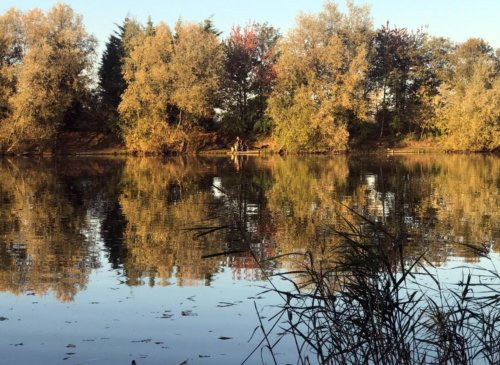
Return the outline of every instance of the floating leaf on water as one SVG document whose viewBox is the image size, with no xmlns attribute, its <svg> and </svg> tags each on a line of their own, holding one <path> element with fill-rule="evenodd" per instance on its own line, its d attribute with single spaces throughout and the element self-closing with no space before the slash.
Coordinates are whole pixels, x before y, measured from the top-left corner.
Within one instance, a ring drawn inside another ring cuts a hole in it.
<svg viewBox="0 0 500 365">
<path fill-rule="evenodd" d="M 232 339 L 232 337 L 220 336 L 219 339 L 222 340 L 228 340 Z"/>
<path fill-rule="evenodd" d="M 148 343 L 152 341 L 151 337 L 146 339 L 137 340 L 133 340 L 130 342 L 135 343 Z"/>
<path fill-rule="evenodd" d="M 223 302 L 218 302 L 220 303 L 216 306 L 219 307 L 227 307 L 236 305 L 235 303 Z"/>
</svg>

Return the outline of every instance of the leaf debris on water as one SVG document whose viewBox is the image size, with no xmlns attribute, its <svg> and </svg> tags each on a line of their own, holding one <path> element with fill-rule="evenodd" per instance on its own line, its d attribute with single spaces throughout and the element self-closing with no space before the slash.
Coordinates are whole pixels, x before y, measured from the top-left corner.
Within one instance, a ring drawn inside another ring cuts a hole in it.
<svg viewBox="0 0 500 365">
<path fill-rule="evenodd" d="M 219 307 L 227 307 L 236 305 L 236 303 L 224 302 L 218 302 L 220 303 L 216 306 Z"/>
<path fill-rule="evenodd" d="M 135 343 L 148 343 L 152 341 L 151 337 L 146 339 L 137 340 L 133 340 L 130 342 Z"/>
</svg>

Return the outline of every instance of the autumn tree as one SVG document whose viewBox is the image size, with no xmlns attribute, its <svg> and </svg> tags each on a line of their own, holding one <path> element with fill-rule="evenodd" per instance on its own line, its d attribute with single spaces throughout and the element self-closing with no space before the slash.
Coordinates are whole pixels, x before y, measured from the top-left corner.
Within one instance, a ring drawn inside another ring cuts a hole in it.
<svg viewBox="0 0 500 365">
<path fill-rule="evenodd" d="M 448 81 L 442 86 L 440 95 L 437 99 L 439 110 L 436 117 L 438 125 L 444 135 L 443 140 L 444 149 L 455 150 L 468 150 L 472 151 L 493 150 L 500 148 L 500 60 L 489 44 L 480 39 L 470 39 L 458 46 L 452 57 L 452 72 Z"/>
<path fill-rule="evenodd" d="M 268 112 L 275 124 L 274 135 L 282 149 L 315 151 L 322 150 L 346 150 L 349 136 L 348 127 L 367 119 L 368 113 L 368 104 L 365 92 L 368 66 L 367 56 L 369 43 L 372 36 L 372 27 L 367 8 L 348 3 L 348 13 L 343 15 L 334 3 L 327 2 L 321 13 L 314 15 L 301 14 L 297 19 L 297 25 L 291 29 L 281 45 L 281 55 L 277 64 L 277 84 L 269 103 Z"/>
<path fill-rule="evenodd" d="M 169 68 L 169 76 L 171 80 L 173 91 L 170 100 L 177 110 L 175 117 L 178 125 L 185 130 L 197 125 L 203 125 L 202 121 L 211 121 L 215 116 L 215 108 L 218 103 L 221 84 L 220 79 L 222 67 L 222 47 L 210 22 L 202 24 L 195 24 L 183 23 L 179 21 L 176 26 L 175 32 L 174 53 Z"/>
<path fill-rule="evenodd" d="M 275 81 L 275 76 L 274 68 L 278 54 L 276 50 L 277 42 L 280 36 L 279 32 L 273 27 L 267 24 L 252 23 L 244 27 L 237 26 L 232 29 L 230 34 L 224 45 L 224 80 L 223 91 L 224 99 L 223 107 L 224 111 L 223 120 L 224 130 L 229 133 L 249 133 L 256 127 L 261 130 L 265 130 L 267 126 L 264 113 L 267 105 L 267 99 L 271 92 Z"/>
<path fill-rule="evenodd" d="M 426 70 L 420 73 L 425 75 L 416 94 L 417 105 L 411 124 L 416 137 L 420 139 L 431 136 L 433 137 L 439 134 L 439 129 L 436 123 L 436 117 L 438 110 L 438 106 L 437 101 L 440 96 L 441 87 L 450 77 L 452 71 L 451 57 L 454 46 L 449 39 L 442 37 L 433 37 L 427 36 L 424 44 L 425 62 L 421 63 L 420 70 Z"/>
<path fill-rule="evenodd" d="M 0 122 L 9 116 L 12 109 L 9 100 L 16 93 L 17 76 L 23 56 L 23 43 L 24 37 L 22 23 L 22 15 L 18 10 L 12 9 L 0 17 Z"/>
<path fill-rule="evenodd" d="M 222 56 L 220 45 L 216 34 L 205 24 L 186 24 L 178 22 L 174 34 L 165 23 L 154 26 L 150 21 L 144 31 L 131 40 L 130 54 L 125 59 L 123 69 L 126 88 L 118 109 L 121 117 L 125 142 L 130 151 L 155 152 L 184 151 L 190 140 L 190 132 L 199 127 L 203 130 L 204 122 L 214 118 L 220 83 L 220 71 Z"/>
<path fill-rule="evenodd" d="M 0 127 L 0 137 L 2 150 L 9 152 L 31 150 L 42 151 L 52 144 L 59 130 L 73 121 L 73 111 L 81 106 L 82 98 L 86 95 L 91 79 L 91 68 L 96 42 L 85 30 L 81 16 L 75 14 L 68 5 L 58 4 L 51 8 L 46 14 L 36 8 L 17 18 L 22 24 L 13 27 L 12 30 L 21 29 L 23 50 L 22 60 L 17 61 L 17 76 L 15 92 L 9 100 L 11 111 Z"/>
<path fill-rule="evenodd" d="M 127 86 L 118 109 L 121 116 L 124 139 L 128 149 L 132 151 L 161 152 L 166 149 L 174 132 L 168 123 L 168 104 L 172 89 L 170 81 L 168 67 L 173 51 L 173 43 L 172 33 L 167 25 L 160 23 L 152 32 L 138 35 L 137 44 L 131 51 L 129 56 L 125 58 L 123 73 Z"/>
</svg>

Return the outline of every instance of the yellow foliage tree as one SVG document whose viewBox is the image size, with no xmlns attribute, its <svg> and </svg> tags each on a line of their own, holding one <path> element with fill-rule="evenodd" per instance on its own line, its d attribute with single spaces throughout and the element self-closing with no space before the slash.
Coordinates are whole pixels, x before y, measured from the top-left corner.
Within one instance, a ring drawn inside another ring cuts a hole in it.
<svg viewBox="0 0 500 365">
<path fill-rule="evenodd" d="M 219 82 L 220 69 L 222 62 L 222 52 L 217 36 L 200 25 L 177 23 L 175 36 L 168 26 L 162 23 L 154 28 L 151 23 L 145 33 L 137 35 L 135 41 L 131 41 L 133 48 L 124 63 L 124 76 L 127 86 L 118 109 L 123 122 L 124 140 L 129 150 L 147 153 L 160 153 L 185 149 L 189 139 L 188 131 L 201 120 L 214 117 L 214 108 Z"/>
<path fill-rule="evenodd" d="M 58 4 L 51 8 L 47 14 L 38 9 L 32 10 L 21 16 L 16 16 L 17 23 L 8 29 L 7 37 L 15 38 L 17 34 L 22 34 L 23 53 L 16 65 L 18 76 L 15 88 L 16 92 L 9 99 L 10 112 L 0 125 L 0 143 L 3 150 L 8 152 L 43 151 L 51 144 L 64 121 L 65 115 L 71 107 L 73 102 L 86 90 L 90 82 L 90 69 L 96 44 L 96 40 L 85 31 L 81 16 L 75 14 L 68 5 Z M 16 14 L 14 10 L 11 14 Z"/>
<path fill-rule="evenodd" d="M 223 53 L 221 45 L 215 34 L 204 29 L 200 24 L 184 24 L 179 22 L 176 27 L 176 40 L 174 48 L 174 55 L 170 66 L 173 91 L 171 98 L 172 102 L 179 110 L 178 122 L 182 125 L 191 122 L 195 122 L 202 118 L 214 118 L 214 106 L 217 100 L 217 95 L 220 88 L 220 79 Z"/>
<path fill-rule="evenodd" d="M 0 17 L 0 122 L 6 118 L 11 113 L 11 106 L 9 100 L 14 94 L 16 90 L 17 76 L 19 65 L 22 59 L 23 51 L 23 43 L 22 14 L 17 10 L 11 9 Z"/>
<path fill-rule="evenodd" d="M 309 15 L 301 14 L 297 19 L 297 26 L 288 33 L 281 45 L 281 55 L 277 64 L 277 84 L 274 92 L 270 99 L 268 112 L 275 122 L 275 137 L 285 150 L 346 150 L 348 141 L 348 126 L 357 121 L 367 119 L 368 103 L 364 95 L 367 67 L 367 52 L 372 33 L 372 27 L 366 7 L 355 7 L 352 3 L 348 3 L 348 14 L 342 14 L 334 3 L 327 2 L 322 12 L 317 15 Z"/>
<path fill-rule="evenodd" d="M 459 46 L 455 53 L 454 67 L 455 71 L 450 80 L 442 87 L 441 94 L 437 97 L 439 106 L 436 119 L 436 123 L 444 134 L 443 147 L 448 150 L 489 151 L 500 148 L 500 61 L 491 48 L 484 41 L 476 39 L 470 39 Z"/>
<path fill-rule="evenodd" d="M 155 152 L 161 152 L 165 150 L 173 143 L 176 130 L 170 127 L 168 123 L 168 107 L 172 87 L 169 74 L 169 65 L 173 52 L 173 40 L 172 33 L 167 25 L 161 23 L 149 34 L 140 34 L 141 40 L 125 59 L 123 71 L 127 86 L 118 109 L 123 122 L 123 133 L 127 148 L 132 151 Z"/>
</svg>

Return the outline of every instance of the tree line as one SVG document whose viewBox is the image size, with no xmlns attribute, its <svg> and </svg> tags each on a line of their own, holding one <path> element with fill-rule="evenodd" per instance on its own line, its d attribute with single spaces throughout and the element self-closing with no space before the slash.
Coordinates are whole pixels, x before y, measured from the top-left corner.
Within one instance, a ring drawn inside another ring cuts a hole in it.
<svg viewBox="0 0 500 365">
<path fill-rule="evenodd" d="M 368 8 L 347 2 L 347 12 L 342 12 L 334 2 L 326 2 L 321 12 L 314 14 L 299 14 L 293 27 L 284 35 L 270 24 L 250 23 L 244 26 L 235 26 L 225 38 L 209 18 L 200 23 L 177 22 L 173 28 L 162 22 L 155 24 L 149 19 L 146 25 L 127 17 L 109 37 L 100 61 L 96 54 L 97 40 L 86 31 L 81 17 L 66 4 L 57 4 L 46 12 L 36 9 L 24 12 L 12 8 L 0 16 L 0 150 L 4 153 L 37 152 L 57 149 L 57 137 L 66 131 L 95 131 L 116 137 L 130 152 L 153 153 L 184 152 L 202 148 L 206 142 L 227 143 L 238 135 L 249 141 L 267 141 L 277 150 L 301 152 L 342 151 L 371 143 L 393 143 L 405 139 L 432 139 L 446 150 L 491 151 L 500 147 L 500 49 L 495 50 L 485 41 L 474 37 L 458 45 L 447 38 L 432 36 L 422 30 L 412 31 L 387 24 L 374 29 Z"/>
</svg>

